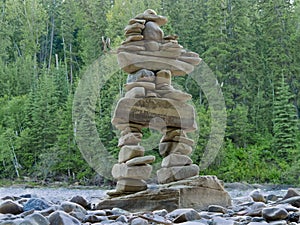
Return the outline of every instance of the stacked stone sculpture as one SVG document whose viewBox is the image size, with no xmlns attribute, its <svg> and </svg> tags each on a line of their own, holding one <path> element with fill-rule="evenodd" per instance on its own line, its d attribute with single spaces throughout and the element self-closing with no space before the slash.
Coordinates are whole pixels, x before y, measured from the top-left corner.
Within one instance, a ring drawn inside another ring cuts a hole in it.
<svg viewBox="0 0 300 225">
<path fill-rule="evenodd" d="M 189 156 L 192 152 L 193 140 L 189 138 L 186 133 L 197 130 L 194 108 L 186 102 L 191 99 L 191 95 L 173 87 L 171 81 L 172 76 L 183 76 L 193 71 L 195 65 L 199 64 L 201 60 L 197 54 L 186 50 L 178 43 L 176 34 L 165 36 L 160 26 L 167 24 L 167 18 L 159 15 L 153 10 L 149 9 L 130 20 L 125 29 L 126 39 L 118 49 L 118 62 L 123 71 L 128 72 L 127 84 L 125 84 L 126 94 L 117 104 L 111 123 L 122 132 L 118 144 L 120 148 L 118 163 L 113 166 L 112 175 L 117 181 L 115 194 L 129 193 L 141 191 L 147 189 L 146 181 L 150 177 L 152 170 L 151 163 L 155 161 L 155 156 L 144 156 L 145 149 L 140 144 L 143 135 L 142 128 L 149 127 L 159 130 L 163 135 L 158 149 L 163 159 L 161 169 L 157 171 L 158 183 L 167 183 L 184 179 L 198 175 L 199 167 L 193 163 Z"/>
</svg>

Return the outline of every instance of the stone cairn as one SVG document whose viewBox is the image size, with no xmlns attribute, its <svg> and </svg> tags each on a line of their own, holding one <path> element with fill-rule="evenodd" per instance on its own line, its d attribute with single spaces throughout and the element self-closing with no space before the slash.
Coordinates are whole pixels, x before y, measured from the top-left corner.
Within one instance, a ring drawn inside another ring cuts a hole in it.
<svg viewBox="0 0 300 225">
<path fill-rule="evenodd" d="M 186 133 L 197 129 L 194 108 L 185 102 L 191 99 L 191 95 L 174 88 L 171 83 L 172 76 L 183 76 L 193 71 L 195 65 L 199 64 L 201 60 L 198 54 L 185 50 L 177 41 L 178 35 L 165 36 L 160 26 L 167 24 L 167 18 L 159 15 L 153 10 L 149 9 L 130 20 L 125 29 L 126 39 L 117 50 L 118 62 L 123 71 L 128 73 L 127 83 L 125 87 L 126 91 L 124 98 L 120 99 L 116 107 L 111 123 L 122 132 L 117 146 L 121 148 L 118 157 L 118 163 L 113 166 L 112 175 L 117 181 L 116 189 L 110 195 L 117 195 L 142 191 L 148 189 L 145 180 L 149 179 L 152 171 L 151 163 L 155 160 L 155 156 L 144 156 L 145 149 L 140 144 L 143 135 L 142 128 L 149 127 L 159 130 L 163 135 L 158 149 L 163 159 L 161 169 L 157 171 L 158 183 L 167 183 L 188 178 L 199 174 L 199 167 L 193 163 L 189 156 L 192 152 L 193 140 L 188 138 Z"/>
</svg>

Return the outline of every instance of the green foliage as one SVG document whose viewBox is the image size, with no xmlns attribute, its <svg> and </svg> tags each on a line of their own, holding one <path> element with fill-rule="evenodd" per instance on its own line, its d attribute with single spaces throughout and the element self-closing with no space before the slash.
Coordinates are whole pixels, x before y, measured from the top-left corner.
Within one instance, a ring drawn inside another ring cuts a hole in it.
<svg viewBox="0 0 300 225">
<path fill-rule="evenodd" d="M 274 135 L 274 146 L 275 154 L 280 158 L 285 159 L 286 162 L 290 162 L 295 158 L 295 153 L 293 152 L 296 148 L 297 139 L 297 126 L 296 111 L 294 105 L 290 101 L 293 96 L 289 93 L 289 88 L 286 84 L 284 78 L 282 78 L 281 84 L 279 84 L 277 88 L 275 93 L 274 110 L 274 117 L 273 121 L 274 125 L 273 129 Z"/>
<path fill-rule="evenodd" d="M 245 1 L 233 0 L 229 1 L 183 0 L 114 0 L 70 0 L 66 1 L 38 0 L 8 0 L 0 2 L 0 169 L 0 178 L 21 178 L 25 176 L 44 181 L 59 180 L 71 182 L 79 181 L 85 185 L 95 174 L 85 161 L 75 142 L 72 120 L 72 107 L 74 91 L 85 69 L 101 55 L 114 53 L 104 51 L 101 37 L 110 38 L 112 51 L 125 39 L 123 30 L 130 18 L 150 8 L 167 17 L 169 22 L 161 28 L 167 34 L 179 34 L 179 43 L 187 49 L 197 52 L 216 76 L 225 99 L 227 114 L 227 125 L 224 144 L 222 149 L 214 162 L 203 174 L 215 174 L 226 181 L 266 182 L 299 184 L 299 154 L 300 76 L 300 30 L 300 6 L 294 1 Z M 95 121 L 101 141 L 113 157 L 117 159 L 118 151 L 117 144 L 119 134 L 111 124 L 111 114 L 118 99 L 124 94 L 123 86 L 127 75 L 120 71 L 111 76 L 101 89 L 95 112 Z M 191 94 L 197 114 L 199 134 L 188 134 L 192 137 L 198 137 L 192 157 L 195 163 L 201 163 L 211 132 L 211 109 L 205 94 L 190 76 L 173 78 L 174 86 Z M 157 157 L 158 165 L 161 159 L 156 144 L 161 135 L 148 129 L 144 131 L 144 143 L 148 154 L 153 154 Z"/>
</svg>

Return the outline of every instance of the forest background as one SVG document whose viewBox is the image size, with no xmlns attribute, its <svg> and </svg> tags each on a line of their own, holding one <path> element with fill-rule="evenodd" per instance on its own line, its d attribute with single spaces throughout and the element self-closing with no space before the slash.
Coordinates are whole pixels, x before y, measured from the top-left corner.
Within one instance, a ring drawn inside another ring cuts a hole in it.
<svg viewBox="0 0 300 225">
<path fill-rule="evenodd" d="M 299 142 L 300 88 L 300 8 L 299 1 L 281 0 L 144 0 L 1 0 L 0 8 L 0 179 L 41 181 L 45 182 L 62 181 L 69 183 L 95 184 L 96 172 L 86 163 L 76 144 L 72 120 L 72 107 L 75 89 L 86 68 L 101 56 L 109 53 L 103 49 L 102 37 L 110 37 L 112 49 L 116 48 L 124 38 L 123 29 L 128 23 L 129 19 L 149 8 L 153 9 L 159 14 L 168 17 L 168 24 L 162 27 L 166 34 L 179 34 L 179 43 L 187 49 L 197 52 L 214 73 L 222 87 L 227 113 L 227 127 L 223 145 L 215 161 L 200 174 L 214 174 L 227 182 L 240 181 L 262 183 L 286 183 L 300 185 L 300 146 Z M 107 81 L 101 90 L 95 113 L 98 132 L 102 142 L 115 158 L 118 152 L 116 131 L 111 124 L 111 105 L 124 93 L 123 86 L 127 76 L 120 70 Z M 192 156 L 195 163 L 200 163 L 210 132 L 211 115 L 208 102 L 203 91 L 187 76 L 174 79 L 174 83 L 193 96 L 193 102 L 197 112 L 199 131 L 199 138 Z M 159 159 L 157 147 L 151 151 Z M 146 136 L 152 132 L 146 131 Z"/>
</svg>

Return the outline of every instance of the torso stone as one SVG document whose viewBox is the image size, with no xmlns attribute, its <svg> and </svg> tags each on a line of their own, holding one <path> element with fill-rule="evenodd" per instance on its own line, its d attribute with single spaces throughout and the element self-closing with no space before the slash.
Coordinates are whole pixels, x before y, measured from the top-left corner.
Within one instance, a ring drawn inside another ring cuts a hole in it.
<svg viewBox="0 0 300 225">
<path fill-rule="evenodd" d="M 144 40 L 151 40 L 159 42 L 162 42 L 164 34 L 160 27 L 154 22 L 150 21 L 145 24 L 145 27 L 143 31 Z"/>
</svg>

